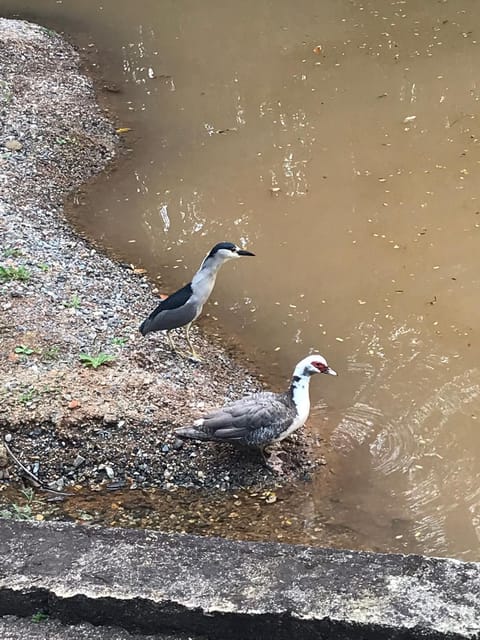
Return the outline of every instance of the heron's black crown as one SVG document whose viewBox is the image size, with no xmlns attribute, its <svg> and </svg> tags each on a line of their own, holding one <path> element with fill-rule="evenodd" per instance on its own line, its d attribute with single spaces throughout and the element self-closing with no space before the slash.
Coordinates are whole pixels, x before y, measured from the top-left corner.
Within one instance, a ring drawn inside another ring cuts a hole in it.
<svg viewBox="0 0 480 640">
<path fill-rule="evenodd" d="M 207 257 L 212 257 L 219 251 L 223 249 L 232 251 L 236 252 L 237 248 L 235 244 L 228 242 L 220 242 L 222 243 L 217 243 L 211 250 Z"/>
</svg>

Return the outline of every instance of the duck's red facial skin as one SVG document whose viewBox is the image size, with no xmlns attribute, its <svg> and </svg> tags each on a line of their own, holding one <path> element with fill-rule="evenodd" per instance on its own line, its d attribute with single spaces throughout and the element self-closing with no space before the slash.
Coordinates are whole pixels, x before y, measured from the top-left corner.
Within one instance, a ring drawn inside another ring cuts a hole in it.
<svg viewBox="0 0 480 640">
<path fill-rule="evenodd" d="M 326 373 L 328 369 L 328 366 L 325 364 L 321 362 L 317 361 L 311 363 L 314 367 L 318 369 L 321 373 Z"/>
</svg>

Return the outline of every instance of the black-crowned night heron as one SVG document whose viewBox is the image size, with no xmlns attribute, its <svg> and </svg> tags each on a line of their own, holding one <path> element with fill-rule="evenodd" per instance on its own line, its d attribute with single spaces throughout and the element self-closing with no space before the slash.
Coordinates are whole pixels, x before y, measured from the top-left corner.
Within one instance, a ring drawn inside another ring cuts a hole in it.
<svg viewBox="0 0 480 640">
<path fill-rule="evenodd" d="M 296 365 L 289 389 L 285 393 L 262 392 L 250 395 L 210 413 L 195 421 L 192 426 L 175 429 L 178 437 L 245 445 L 260 448 L 265 457 L 265 450 L 267 446 L 282 440 L 304 425 L 310 410 L 309 386 L 311 375 L 322 373 L 337 376 L 336 372 L 328 366 L 327 362 L 321 355 L 315 354 L 305 358 Z M 273 456 L 268 461 L 270 466 L 276 467 L 272 464 Z"/>
<path fill-rule="evenodd" d="M 192 281 L 162 301 L 143 322 L 139 329 L 143 336 L 155 331 L 166 331 L 171 349 L 177 351 L 169 331 L 186 325 L 186 338 L 193 358 L 199 359 L 190 340 L 189 333 L 191 325 L 199 316 L 214 287 L 219 268 L 228 260 L 245 256 L 254 256 L 255 254 L 240 248 L 233 243 L 222 242 L 215 245 L 207 255 L 193 277 Z"/>
</svg>

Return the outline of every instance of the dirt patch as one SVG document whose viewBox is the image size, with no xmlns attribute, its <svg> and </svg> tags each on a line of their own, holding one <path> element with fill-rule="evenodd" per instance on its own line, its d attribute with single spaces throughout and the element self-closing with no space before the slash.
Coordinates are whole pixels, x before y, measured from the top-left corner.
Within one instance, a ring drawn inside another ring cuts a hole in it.
<svg viewBox="0 0 480 640">
<path fill-rule="evenodd" d="M 26 22 L 0 19 L 1 118 L 0 159 L 1 209 L 0 236 L 0 431 L 19 460 L 48 487 L 61 491 L 76 486 L 199 486 L 223 488 L 276 483 L 278 479 L 253 454 L 213 445 L 184 444 L 173 436 L 173 427 L 187 424 L 205 410 L 259 388 L 259 382 L 218 343 L 206 339 L 197 328 L 192 332 L 197 351 L 209 356 L 204 363 L 194 363 L 172 353 L 162 335 L 144 338 L 137 332 L 139 323 L 157 302 L 150 283 L 133 266 L 117 264 L 73 232 L 61 210 L 66 196 L 108 165 L 117 156 L 119 140 L 115 130 L 98 106 L 91 81 L 79 72 L 80 62 L 77 52 L 53 31 Z M 301 475 L 309 468 L 308 445 L 300 437 L 288 446 L 286 469 Z M 3 479 L 20 477 L 19 467 L 0 451 L 0 473 Z M 181 332 L 176 340 L 185 349 Z M 107 356 L 105 364 L 92 367 Z"/>
</svg>

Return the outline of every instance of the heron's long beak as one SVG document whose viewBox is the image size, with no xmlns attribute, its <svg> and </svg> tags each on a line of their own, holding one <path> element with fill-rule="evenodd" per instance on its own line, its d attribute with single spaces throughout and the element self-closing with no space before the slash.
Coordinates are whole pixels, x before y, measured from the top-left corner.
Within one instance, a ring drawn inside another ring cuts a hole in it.
<svg viewBox="0 0 480 640">
<path fill-rule="evenodd" d="M 336 376 L 338 375 L 336 371 L 329 367 L 327 367 L 327 368 L 323 373 L 331 375 Z"/>
<path fill-rule="evenodd" d="M 237 253 L 238 253 L 239 256 L 255 256 L 255 254 L 251 252 L 245 250 L 239 249 Z"/>
</svg>

